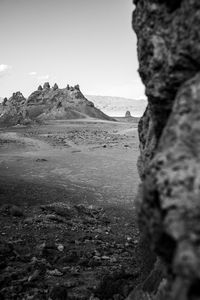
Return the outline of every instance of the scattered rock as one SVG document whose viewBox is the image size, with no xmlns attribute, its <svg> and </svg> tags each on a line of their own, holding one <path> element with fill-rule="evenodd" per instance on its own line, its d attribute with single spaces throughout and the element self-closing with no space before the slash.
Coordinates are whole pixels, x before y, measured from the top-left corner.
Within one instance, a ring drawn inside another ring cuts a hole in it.
<svg viewBox="0 0 200 300">
<path fill-rule="evenodd" d="M 42 210 L 49 211 L 66 218 L 69 219 L 71 219 L 74 215 L 74 209 L 68 205 L 64 203 L 56 203 L 54 204 L 46 205 L 42 205 L 41 208 Z"/>
<path fill-rule="evenodd" d="M 48 160 L 43 158 L 39 158 L 35 160 L 37 161 L 35 162 L 46 162 Z"/>
<path fill-rule="evenodd" d="M 34 209 L 34 214 L 23 220 L 23 224 L 18 218 L 14 220 L 16 224 L 20 225 L 17 234 L 10 243 L 4 243 L 0 244 L 0 268 L 4 277 L 0 277 L 0 283 L 3 289 L 0 289 L 0 294 L 3 298 L 12 299 L 14 294 L 28 300 L 30 296 L 34 299 L 67 299 L 103 299 L 96 294 L 96 289 L 99 285 L 99 278 L 103 277 L 106 271 L 111 278 L 109 282 L 116 281 L 115 271 L 120 265 L 124 265 L 124 268 L 130 268 L 130 261 L 132 261 L 132 256 L 129 252 L 125 257 L 123 254 L 125 250 L 123 243 L 119 244 L 114 241 L 122 238 L 124 242 L 133 235 L 128 226 L 126 226 L 126 231 L 130 233 L 119 237 L 119 230 L 117 229 L 111 232 L 112 222 L 105 213 L 104 209 L 91 205 L 77 204 L 79 205 L 69 205 L 61 202 L 42 206 Z M 114 286 L 121 285 L 121 291 L 111 288 L 110 295 L 111 299 L 115 295 L 116 300 L 121 298 L 124 293 L 123 288 L 125 284 L 125 279 L 127 275 L 122 275 L 123 278 L 120 284 L 115 283 Z M 18 239 L 20 230 L 24 230 L 22 239 Z M 63 222 L 58 222 L 56 218 L 64 220 Z M 132 274 L 135 272 L 135 267 L 133 266 Z M 131 281 L 133 275 L 129 275 Z M 10 215 L 5 214 L 5 217 Z"/>
<path fill-rule="evenodd" d="M 32 275 L 31 274 L 28 278 L 28 282 L 30 282 L 38 280 L 38 279 L 40 275 L 40 270 L 35 270 Z"/>
<path fill-rule="evenodd" d="M 47 270 L 47 275 L 52 276 L 63 276 L 63 273 L 56 269 L 52 270 Z"/>
<path fill-rule="evenodd" d="M 4 205 L 0 207 L 0 212 L 1 214 L 5 214 L 10 215 L 16 217 L 24 217 L 24 213 L 22 209 L 23 208 L 18 207 L 20 206 L 12 205 Z"/>
</svg>

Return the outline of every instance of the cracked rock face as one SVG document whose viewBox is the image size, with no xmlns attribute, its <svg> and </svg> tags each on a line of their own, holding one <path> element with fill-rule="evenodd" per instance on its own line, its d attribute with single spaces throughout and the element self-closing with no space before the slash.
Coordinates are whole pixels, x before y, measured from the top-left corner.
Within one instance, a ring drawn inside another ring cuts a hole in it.
<svg viewBox="0 0 200 300">
<path fill-rule="evenodd" d="M 169 275 L 167 293 L 162 299 L 200 299 L 200 181 L 200 29 L 200 0 L 166 1 L 162 0 L 135 0 L 136 8 L 133 14 L 133 26 L 138 38 L 139 73 L 146 88 L 146 94 L 148 98 L 148 107 L 139 124 L 140 150 L 140 157 L 138 163 L 139 172 L 142 179 L 141 193 L 138 199 L 138 209 L 139 219 L 143 229 L 150 238 L 151 245 L 161 259 L 167 265 L 166 269 Z"/>
</svg>

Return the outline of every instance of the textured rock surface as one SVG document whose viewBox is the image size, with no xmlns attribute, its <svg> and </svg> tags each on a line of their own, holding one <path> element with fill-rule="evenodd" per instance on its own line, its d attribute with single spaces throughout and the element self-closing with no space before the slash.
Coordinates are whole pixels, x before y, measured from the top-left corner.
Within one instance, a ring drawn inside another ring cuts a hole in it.
<svg viewBox="0 0 200 300">
<path fill-rule="evenodd" d="M 136 8 L 133 14 L 133 26 L 138 38 L 139 73 L 145 85 L 148 98 L 148 107 L 139 124 L 140 149 L 141 153 L 138 163 L 139 172 L 143 181 L 137 203 L 140 223 L 143 231 L 150 237 L 151 246 L 161 258 L 168 274 L 167 290 L 164 294 L 159 292 L 156 296 L 143 294 L 139 299 L 200 299 L 200 290 L 199 286 L 200 280 L 200 225 L 199 221 L 200 215 L 199 197 L 200 181 L 200 85 L 200 33 L 199 29 L 200 19 L 200 2 L 196 0 L 168 1 L 162 0 L 135 0 Z"/>
</svg>

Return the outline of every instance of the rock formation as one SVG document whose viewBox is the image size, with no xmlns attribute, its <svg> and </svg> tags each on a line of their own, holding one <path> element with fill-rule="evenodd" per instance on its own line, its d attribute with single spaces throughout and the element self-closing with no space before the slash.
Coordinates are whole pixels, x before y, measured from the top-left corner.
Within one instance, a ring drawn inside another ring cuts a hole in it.
<svg viewBox="0 0 200 300">
<path fill-rule="evenodd" d="M 57 90 L 58 89 L 58 85 L 55 83 L 53 87 L 53 90 Z"/>
<path fill-rule="evenodd" d="M 131 115 L 130 111 L 126 111 L 125 116 L 127 118 L 131 117 Z"/>
<path fill-rule="evenodd" d="M 3 102 L 0 118 L 0 124 L 13 125 L 15 125 L 22 122 L 22 120 L 25 121 L 27 121 L 25 117 L 26 113 L 24 108 L 25 106 L 26 100 L 22 93 L 20 92 L 15 92 L 17 93 L 13 93 L 12 97 L 8 98 L 10 99 L 5 98 Z"/>
<path fill-rule="evenodd" d="M 50 89 L 50 85 L 49 82 L 45 82 L 43 86 L 43 89 L 46 90 Z"/>
<path fill-rule="evenodd" d="M 0 114 L 0 125 L 15 125 L 19 123 L 22 124 L 32 121 L 41 121 L 49 119 L 77 119 L 90 117 L 95 118 L 107 120 L 114 120 L 105 114 L 94 106 L 93 102 L 87 100 L 80 90 L 79 84 L 74 87 L 68 87 L 63 89 L 59 89 L 57 83 L 51 88 L 49 83 L 47 82 L 43 85 L 43 89 L 40 85 L 37 90 L 30 95 L 27 100 L 24 97 L 20 92 L 14 93 L 12 97 L 1 105 Z"/>
<path fill-rule="evenodd" d="M 136 0 L 136 8 L 133 14 L 133 27 L 137 35 L 138 42 L 139 73 L 146 88 L 146 94 L 148 98 L 148 107 L 139 123 L 140 157 L 138 162 L 139 172 L 142 179 L 142 183 L 137 202 L 139 220 L 142 230 L 150 239 L 150 247 L 156 252 L 166 272 L 165 290 L 161 282 L 159 291 L 155 297 L 156 291 L 150 295 L 144 294 L 140 299 L 158 299 L 179 300 L 200 299 L 200 249 L 199 245 L 200 235 L 200 208 L 199 204 L 200 192 L 200 167 L 199 163 L 200 149 L 200 49 L 200 2 L 196 0 Z M 136 293 L 129 299 L 138 299 Z"/>
<path fill-rule="evenodd" d="M 8 101 L 7 97 L 5 97 L 2 102 L 2 105 L 5 106 L 7 101 Z"/>
<path fill-rule="evenodd" d="M 47 81 L 44 85 L 42 90 L 38 90 L 32 93 L 28 98 L 26 103 L 26 107 L 27 115 L 31 120 L 36 118 L 41 120 L 50 119 L 73 119 L 90 117 L 108 120 L 112 120 L 112 119 L 96 108 L 92 102 L 87 100 L 84 96 L 80 90 L 79 85 L 77 85 L 74 87 L 68 87 L 63 89 L 59 89 L 57 84 L 55 84 L 52 89 Z"/>
</svg>

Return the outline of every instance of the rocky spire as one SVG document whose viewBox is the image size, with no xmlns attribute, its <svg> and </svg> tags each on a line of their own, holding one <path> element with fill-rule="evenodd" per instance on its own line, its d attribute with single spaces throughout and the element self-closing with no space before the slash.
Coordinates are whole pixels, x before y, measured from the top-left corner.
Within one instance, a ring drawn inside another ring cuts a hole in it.
<svg viewBox="0 0 200 300">
<path fill-rule="evenodd" d="M 80 91 L 80 86 L 78 84 L 74 86 L 74 90 L 75 89 L 79 91 Z"/>
<path fill-rule="evenodd" d="M 50 85 L 49 82 L 45 82 L 43 86 L 44 91 L 45 90 L 50 89 Z"/>
<path fill-rule="evenodd" d="M 131 117 L 131 115 L 130 111 L 126 111 L 125 117 Z"/>
<path fill-rule="evenodd" d="M 6 96 L 3 100 L 2 104 L 3 106 L 7 104 L 6 103 L 8 100 Z"/>
<path fill-rule="evenodd" d="M 58 89 L 58 86 L 56 82 L 53 87 L 53 89 L 54 91 Z"/>
</svg>

